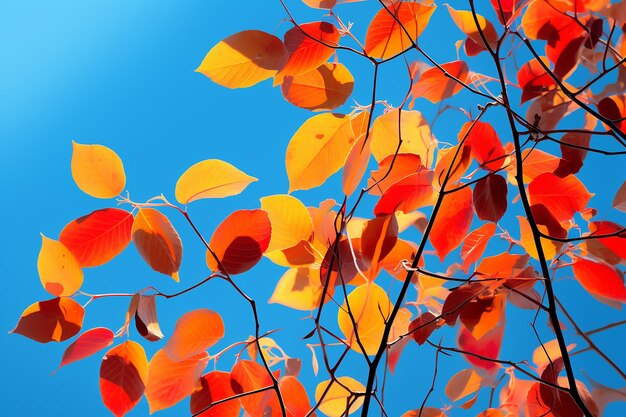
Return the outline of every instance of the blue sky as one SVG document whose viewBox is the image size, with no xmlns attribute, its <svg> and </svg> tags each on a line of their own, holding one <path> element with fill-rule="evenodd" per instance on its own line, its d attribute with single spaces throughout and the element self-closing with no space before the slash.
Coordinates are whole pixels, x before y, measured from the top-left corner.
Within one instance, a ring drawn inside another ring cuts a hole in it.
<svg viewBox="0 0 626 417">
<path fill-rule="evenodd" d="M 49 416 L 108 415 L 98 395 L 99 354 L 51 375 L 68 343 L 43 345 L 8 333 L 28 304 L 51 297 L 41 287 L 35 266 L 42 233 L 55 238 L 68 221 L 113 203 L 89 197 L 76 188 L 70 174 L 71 141 L 103 144 L 115 150 L 124 162 L 131 199 L 141 201 L 162 193 L 171 198 L 177 178 L 191 165 L 206 158 L 222 158 L 258 179 L 242 195 L 222 200 L 193 203 L 189 213 L 206 236 L 234 209 L 259 207 L 259 197 L 288 191 L 283 155 L 289 139 L 310 113 L 287 104 L 269 81 L 245 90 L 226 90 L 194 71 L 208 50 L 221 39 L 240 30 L 253 28 L 281 34 L 289 27 L 278 1 L 245 1 L 236 3 L 221 1 L 152 2 L 112 0 L 105 2 L 6 0 L 0 6 L 0 49 L 4 58 L 0 71 L 0 168 L 4 238 L 0 240 L 6 287 L 0 309 L 2 326 L 0 365 L 5 373 L 2 396 L 5 416 L 34 416 L 44 412 Z M 164 292 L 174 292 L 205 277 L 204 251 L 180 217 L 167 212 L 184 239 L 184 251 L 180 285 L 147 268 L 132 246 L 107 266 L 86 270 L 84 292 L 133 292 L 153 284 Z M 304 313 L 292 312 L 279 305 L 264 305 L 284 270 L 264 260 L 257 268 L 236 278 L 243 289 L 260 301 L 263 330 L 281 328 L 275 339 L 290 355 L 303 358 L 303 379 L 312 397 L 314 386 L 309 354 L 300 338 L 311 330 Z M 248 308 L 224 283 L 212 283 L 187 296 L 159 302 L 160 327 L 169 335 L 177 318 L 188 310 L 206 306 L 224 315 L 227 335 L 218 348 L 248 337 L 253 331 Z M 419 405 L 431 382 L 433 350 L 411 346 L 406 350 L 388 394 L 390 416 L 395 416 Z M 596 196 L 592 206 L 608 210 L 611 198 L 624 177 L 623 168 L 603 166 L 600 158 L 593 158 L 580 176 Z M 586 302 L 569 304 L 572 311 L 589 329 L 625 315 L 597 304 L 572 281 L 560 279 L 556 287 L 569 296 Z M 448 13 L 441 7 L 424 35 L 422 43 L 436 60 L 455 60 L 453 41 L 462 37 L 459 31 L 442 47 L 439 39 L 450 34 Z M 88 307 L 84 329 L 104 325 L 116 331 L 123 322 L 128 300 L 106 299 L 94 302 Z M 510 329 L 527 328 L 533 314 L 510 315 L 504 350 L 519 359 L 529 352 L 515 347 L 523 342 L 534 348 L 532 334 Z M 339 56 L 358 78 L 354 98 L 362 104 L 368 101 L 372 68 L 350 56 Z M 396 81 L 403 62 L 382 70 L 380 96 L 396 106 L 407 86 Z M 376 9 L 367 3 L 339 7 L 340 16 L 345 9 L 356 23 L 355 33 L 362 36 Z M 334 176 L 324 190 L 294 194 L 308 205 L 316 205 L 324 198 L 342 199 L 338 179 Z M 598 336 L 598 343 L 619 363 L 626 338 L 621 330 Z M 458 122 L 458 113 L 445 113 L 434 130 L 440 140 L 456 142 L 455 124 L 444 121 L 447 116 Z M 591 361 L 580 359 L 598 378 L 615 387 L 620 384 L 602 362 Z M 321 12 L 308 10 L 294 0 L 288 2 L 300 22 L 319 20 Z M 460 358 L 442 358 L 441 382 L 465 366 Z M 364 377 L 358 359 L 349 361 L 345 373 Z M 177 408 L 157 413 L 162 416 L 184 415 L 188 403 L 184 400 Z M 141 341 L 149 356 L 164 344 Z M 147 415 L 147 405 L 144 399 L 129 416 Z M 472 63 L 475 72 L 490 68 L 488 63 L 479 59 Z M 217 366 L 228 370 L 233 362 L 227 355 Z M 440 407 L 446 398 L 434 396 L 430 404 Z M 615 210 L 605 218 L 621 221 Z M 497 116 L 489 119 L 497 126 L 504 126 Z M 448 345 L 453 343 L 453 332 L 446 333 Z M 432 105 L 422 111 L 431 117 Z M 465 415 L 456 409 L 451 415 Z M 621 178 L 612 183 L 605 178 Z"/>
</svg>

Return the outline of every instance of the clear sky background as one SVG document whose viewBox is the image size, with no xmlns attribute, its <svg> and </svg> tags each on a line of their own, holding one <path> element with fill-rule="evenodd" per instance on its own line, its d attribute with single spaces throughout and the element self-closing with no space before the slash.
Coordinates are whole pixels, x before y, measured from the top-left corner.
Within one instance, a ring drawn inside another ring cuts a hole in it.
<svg viewBox="0 0 626 417">
<path fill-rule="evenodd" d="M 221 39 L 240 30 L 255 28 L 280 35 L 290 27 L 277 0 L 229 2 L 225 1 L 66 1 L 4 0 L 0 5 L 0 171 L 3 238 L 0 243 L 5 286 L 0 306 L 0 366 L 4 374 L 1 392 L 3 416 L 59 416 L 108 415 L 99 397 L 98 380 L 101 353 L 62 369 L 52 376 L 68 343 L 42 345 L 18 335 L 7 335 L 27 305 L 50 297 L 41 287 L 35 266 L 41 242 L 39 232 L 55 239 L 67 222 L 115 202 L 94 199 L 77 190 L 70 173 L 71 141 L 103 144 L 115 150 L 124 162 L 131 199 L 141 201 L 162 193 L 171 198 L 177 178 L 192 164 L 208 158 L 221 158 L 259 179 L 240 196 L 224 199 L 193 203 L 189 212 L 206 237 L 234 209 L 259 207 L 259 197 L 288 192 L 283 156 L 289 139 L 310 113 L 287 104 L 269 81 L 250 89 L 229 91 L 194 71 L 210 48 Z M 83 292 L 133 292 L 152 285 L 164 292 L 175 292 L 200 280 L 207 274 L 203 248 L 176 212 L 166 212 L 183 237 L 184 251 L 180 285 L 148 268 L 132 246 L 110 264 L 86 271 Z M 311 330 L 310 322 L 300 320 L 308 315 L 266 303 L 284 269 L 264 260 L 255 269 L 236 278 L 241 287 L 259 301 L 263 330 L 283 328 L 274 338 L 291 356 L 303 358 L 302 378 L 312 398 L 315 382 L 310 367 L 310 355 L 300 338 Z M 204 307 L 219 311 L 226 324 L 226 336 L 212 351 L 248 337 L 254 330 L 248 306 L 227 286 L 215 281 L 184 297 L 159 302 L 161 329 L 169 336 L 177 318 L 188 310 Z M 420 406 L 432 378 L 434 350 L 412 344 L 406 349 L 386 396 L 391 417 Z M 598 193 L 590 205 L 605 211 L 603 217 L 624 223 L 616 211 L 609 211 L 610 200 L 623 180 L 623 158 L 610 166 L 592 157 L 580 176 L 591 191 Z M 575 316 L 589 329 L 624 317 L 624 313 L 599 305 L 563 273 L 557 285 Z M 438 9 L 421 42 L 438 61 L 455 60 L 454 41 L 463 37 L 452 25 L 444 8 Z M 509 314 L 504 349 L 515 360 L 525 359 L 536 345 L 528 326 L 533 314 Z M 87 309 L 83 330 L 104 325 L 115 331 L 123 324 L 128 299 L 95 300 Z M 371 83 L 371 67 L 350 56 L 339 56 L 357 78 L 354 100 L 367 104 Z M 397 83 L 397 71 L 403 71 L 403 62 L 382 71 L 379 96 L 398 106 L 407 83 Z M 369 2 L 339 7 L 338 14 L 356 22 L 354 32 L 362 37 L 377 8 Z M 621 329 L 598 336 L 598 345 L 623 366 L 624 333 Z M 624 384 L 602 363 L 582 355 L 575 358 L 575 365 L 583 363 L 596 379 L 618 388 Z M 453 112 L 444 114 L 434 129 L 441 141 L 454 142 L 463 117 Z M 325 198 L 343 199 L 335 176 L 323 190 L 294 194 L 308 205 L 316 205 Z M 466 366 L 461 358 L 445 358 L 440 362 L 439 392 L 451 375 Z M 307 10 L 298 0 L 287 1 L 300 22 L 319 20 L 323 12 Z M 364 379 L 364 368 L 357 357 L 339 374 Z M 177 417 L 188 412 L 188 400 L 156 415 Z M 133 332 L 131 337 L 144 345 L 149 357 L 165 342 L 149 343 Z M 475 72 L 491 68 L 484 57 L 472 61 Z M 147 404 L 144 399 L 129 416 L 147 416 Z M 232 356 L 226 355 L 217 366 L 227 371 L 232 365 Z M 439 407 L 447 402 L 444 396 L 436 394 L 428 404 Z M 606 415 L 624 415 L 625 407 L 613 406 Z M 486 119 L 502 127 L 502 112 Z M 455 332 L 442 332 L 448 345 L 453 345 Z M 366 202 L 360 215 L 371 216 L 371 201 Z M 467 97 L 458 104 L 474 108 L 473 99 Z M 451 416 L 469 415 L 455 408 Z M 422 111 L 432 118 L 433 105 Z M 485 390 L 479 400 L 484 404 L 489 394 Z M 514 222 L 510 232 L 518 233 Z"/>
</svg>

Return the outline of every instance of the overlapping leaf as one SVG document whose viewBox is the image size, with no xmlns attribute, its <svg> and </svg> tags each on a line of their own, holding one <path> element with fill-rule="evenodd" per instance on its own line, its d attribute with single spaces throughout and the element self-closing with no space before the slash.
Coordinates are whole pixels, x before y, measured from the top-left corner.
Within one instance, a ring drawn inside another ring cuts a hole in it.
<svg viewBox="0 0 626 417">
<path fill-rule="evenodd" d="M 431 243 L 435 249 L 440 260 L 443 260 L 449 253 L 460 245 L 469 231 L 473 217 L 472 200 L 472 191 L 468 186 L 448 195 L 444 198 L 435 218 L 430 236 Z"/>
<path fill-rule="evenodd" d="M 81 329 L 84 316 L 84 311 L 83 307 L 71 298 L 61 297 L 35 303 L 25 309 L 20 318 L 16 327 L 10 332 L 20 334 L 41 343 L 47 343 L 53 341 L 59 342 L 67 340 L 77 334 Z"/>
<path fill-rule="evenodd" d="M 45 289 L 54 296 L 70 296 L 80 289 L 84 278 L 83 272 L 78 262 L 72 253 L 60 242 L 46 237 L 42 234 L 42 245 L 37 262 L 37 267 L 40 279 Z"/>
<path fill-rule="evenodd" d="M 344 104 L 352 93 L 354 85 L 354 78 L 347 68 L 343 64 L 337 63 L 325 63 L 315 69 L 295 76 L 286 76 L 281 86 L 281 90 L 284 98 L 292 104 L 298 107 L 314 111 L 332 110 Z"/>
</svg>

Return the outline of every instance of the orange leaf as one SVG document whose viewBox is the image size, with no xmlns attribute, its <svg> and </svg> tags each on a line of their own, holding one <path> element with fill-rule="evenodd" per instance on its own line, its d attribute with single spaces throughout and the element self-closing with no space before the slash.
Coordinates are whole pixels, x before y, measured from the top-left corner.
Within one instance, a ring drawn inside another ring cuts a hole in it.
<svg viewBox="0 0 626 417">
<path fill-rule="evenodd" d="M 124 188 L 126 180 L 124 169 L 122 162 L 118 155 L 110 149 L 101 145 L 87 145 L 79 144 L 73 141 L 73 149 L 71 165 L 72 172 L 72 176 L 78 187 L 83 191 L 91 196 L 98 198 L 111 198 L 116 196 L 122 192 Z"/>
<path fill-rule="evenodd" d="M 148 377 L 148 362 L 143 348 L 137 342 L 127 341 L 107 351 L 102 361 L 100 369 L 100 392 L 105 406 L 117 417 L 122 417 L 136 405 L 142 397 Z"/>
<path fill-rule="evenodd" d="M 40 279 L 45 289 L 54 296 L 70 296 L 80 289 L 82 285 L 84 277 L 83 273 L 78 262 L 72 253 L 60 242 L 47 238 L 42 233 L 42 245 L 37 262 L 37 267 Z"/>
<path fill-rule="evenodd" d="M 448 382 L 445 389 L 446 394 L 450 400 L 454 402 L 474 393 L 480 389 L 482 379 L 476 371 L 472 369 L 464 369 L 453 376 Z"/>
<path fill-rule="evenodd" d="M 371 280 L 375 279 L 379 271 L 378 263 L 382 261 L 385 257 L 393 248 L 397 240 L 398 232 L 398 226 L 396 217 L 392 214 L 375 218 L 367 222 L 361 237 L 361 251 L 364 261 L 371 265 L 370 273 L 369 277 Z"/>
<path fill-rule="evenodd" d="M 465 187 L 445 197 L 441 205 L 434 221 L 430 236 L 431 242 L 436 251 L 438 256 L 441 261 L 453 250 L 459 246 L 469 231 L 473 217 L 472 202 L 472 192 L 469 187 Z"/>
<path fill-rule="evenodd" d="M 463 261 L 462 268 L 466 273 L 469 267 L 469 266 L 479 260 L 484 252 L 489 241 L 496 231 L 496 225 L 493 223 L 487 223 L 472 232 L 464 239 L 460 257 Z"/>
<path fill-rule="evenodd" d="M 298 107 L 314 111 L 332 110 L 344 104 L 352 93 L 354 85 L 354 78 L 347 68 L 343 65 L 339 63 L 325 63 L 315 69 L 295 76 L 286 76 L 281 87 L 283 97 L 290 103 Z"/>
<path fill-rule="evenodd" d="M 490 175 L 478 181 L 475 186 L 473 192 L 473 203 L 477 216 L 482 220 L 494 222 L 498 222 L 506 212 L 507 206 L 507 181 L 501 175 Z"/>
<path fill-rule="evenodd" d="M 254 210 L 239 210 L 234 212 L 229 216 L 216 228 L 210 241 L 209 245 L 217 257 L 217 261 L 208 250 L 206 258 L 207 265 L 214 271 L 220 271 L 230 274 L 237 274 L 245 272 L 258 263 L 269 244 L 271 237 L 271 225 L 268 214 L 262 210 L 256 209 Z"/>
<path fill-rule="evenodd" d="M 367 169 L 371 154 L 371 142 L 367 134 L 368 130 L 369 117 L 370 113 L 367 111 L 363 111 L 353 116 L 351 121 L 352 129 L 356 139 L 353 144 L 346 158 L 343 169 L 342 176 L 342 188 L 344 193 L 348 196 L 352 194 L 358 186 L 362 179 Z"/>
<path fill-rule="evenodd" d="M 280 39 L 275 36 L 259 30 L 245 30 L 225 38 L 212 48 L 206 56 L 196 71 L 202 73 L 216 83 L 229 88 L 243 88 L 252 86 L 275 75 L 287 62 L 288 52 Z"/>
<path fill-rule="evenodd" d="M 439 150 L 437 156 L 437 162 L 435 168 L 435 176 L 436 184 L 440 187 L 448 177 L 448 183 L 452 184 L 460 181 L 470 165 L 472 161 L 471 150 L 467 144 L 459 145 L 461 144 L 448 148 Z M 460 145 L 463 148 L 459 149 Z"/>
<path fill-rule="evenodd" d="M 433 204 L 433 188 L 432 184 L 434 172 L 427 170 L 421 170 L 421 171 L 408 175 L 390 186 L 383 194 L 374 209 L 374 214 L 377 216 L 392 214 L 396 211 L 401 211 L 404 213 L 408 213 L 419 208 Z"/>
<path fill-rule="evenodd" d="M 303 417 L 308 416 L 312 408 L 305 389 L 301 383 L 294 376 L 284 376 L 279 382 L 279 388 L 282 395 L 287 414 L 288 417 Z M 275 410 L 279 412 L 276 414 L 280 414 L 280 410 Z"/>
<path fill-rule="evenodd" d="M 387 59 L 411 47 L 426 27 L 436 7 L 436 5 L 405 1 L 397 1 L 380 10 L 374 17 L 367 30 L 365 45 L 365 53 L 374 58 Z"/>
<path fill-rule="evenodd" d="M 134 218 L 131 212 L 115 208 L 108 208 L 95 211 L 71 222 L 64 227 L 60 234 L 59 239 L 74 255 L 82 267 L 93 267 L 107 263 L 123 251 L 130 242 Z"/>
<path fill-rule="evenodd" d="M 436 316 L 429 312 L 425 312 L 410 323 L 408 330 L 411 334 L 411 337 L 420 345 L 424 344 L 428 338 L 437 327 L 437 321 Z"/>
<path fill-rule="evenodd" d="M 363 403 L 363 396 L 355 397 L 354 393 L 364 393 L 365 387 L 359 382 L 351 377 L 343 376 L 321 382 L 317 386 L 315 392 L 315 399 L 319 406 L 319 410 L 326 415 L 330 417 L 339 417 L 348 415 L 357 411 Z"/>
<path fill-rule="evenodd" d="M 249 392 L 262 388 L 272 386 L 273 382 L 271 377 L 263 366 L 255 362 L 248 360 L 240 360 L 236 362 L 231 371 L 231 385 L 235 393 L 238 394 Z M 278 399 L 274 390 L 270 389 L 256 394 L 241 397 L 241 403 L 246 413 L 251 416 L 257 416 L 272 415 L 274 411 L 280 411 L 280 406 Z"/>
<path fill-rule="evenodd" d="M 198 309 L 189 312 L 180 317 L 176 324 L 173 334 L 164 346 L 163 351 L 172 359 L 176 361 L 183 361 L 208 349 L 220 340 L 224 335 L 224 325 L 220 315 L 217 313 L 208 309 Z"/>
<path fill-rule="evenodd" d="M 458 345 L 460 349 L 470 352 L 488 359 L 497 359 L 500 349 L 504 332 L 504 315 L 501 322 L 493 329 L 479 339 L 474 338 L 470 332 L 463 326 L 459 327 Z M 465 357 L 473 366 L 483 369 L 490 373 L 494 373 L 499 369 L 501 365 L 497 363 L 471 355 L 466 354 Z"/>
<path fill-rule="evenodd" d="M 482 16 L 478 14 L 474 14 L 470 11 L 460 10 L 458 11 L 447 5 L 450 15 L 457 26 L 461 31 L 467 35 L 471 45 L 475 45 L 475 50 L 468 50 L 468 41 L 465 45 L 466 54 L 470 56 L 475 55 L 482 51 L 487 49 L 483 40 L 483 35 L 491 49 L 495 49 L 497 45 L 498 36 L 492 24 Z"/>
<path fill-rule="evenodd" d="M 458 135 L 459 142 L 465 139 L 464 143 L 471 148 L 472 155 L 478 162 L 484 168 L 491 171 L 495 171 L 501 168 L 505 161 L 505 153 L 501 142 L 494 128 L 488 123 L 479 121 L 465 123 Z"/>
<path fill-rule="evenodd" d="M 213 371 L 206 374 L 200 379 L 201 389 L 192 393 L 190 401 L 190 411 L 193 415 L 203 410 L 208 409 L 199 415 L 199 417 L 239 417 L 241 406 L 238 399 L 227 401 L 211 407 L 212 403 L 234 396 L 235 394 L 231 387 L 231 376 L 229 372 L 217 371 Z"/>
<path fill-rule="evenodd" d="M 421 164 L 421 159 L 419 155 L 398 153 L 397 155 L 390 155 L 381 160 L 376 171 L 371 171 L 370 177 L 368 181 L 368 188 L 371 188 L 369 194 L 380 196 L 392 185 L 408 175 L 413 174 L 425 168 Z"/>
<path fill-rule="evenodd" d="M 284 76 L 296 76 L 315 69 L 327 61 L 334 52 L 334 48 L 338 45 L 340 38 L 340 34 L 336 27 L 332 24 L 327 22 L 312 22 L 301 24 L 290 29 L 284 34 L 284 43 L 289 54 L 288 61 L 282 69 L 276 76 L 275 83 L 282 83 Z"/>
<path fill-rule="evenodd" d="M 441 68 L 435 67 L 429 69 L 422 73 L 418 80 L 414 84 L 411 89 L 411 93 L 414 98 L 422 97 L 433 103 L 437 103 L 458 93 L 463 88 L 463 84 L 467 82 L 469 73 L 469 69 L 467 65 L 464 61 L 455 61 L 447 63 L 441 64 Z"/>
<path fill-rule="evenodd" d="M 114 333 L 107 328 L 100 327 L 98 328 L 94 328 L 84 332 L 71 344 L 65 349 L 61 362 L 59 367 L 78 361 L 94 354 L 102 349 L 111 345 L 114 339 Z"/>
<path fill-rule="evenodd" d="M 23 312 L 17 325 L 10 333 L 15 333 L 20 334 L 41 343 L 47 343 L 51 341 L 61 342 L 71 338 L 79 332 L 82 326 L 84 315 L 84 311 L 83 307 L 71 298 L 62 297 L 35 303 L 30 306 Z"/>
<path fill-rule="evenodd" d="M 626 288 L 624 284 L 624 276 L 620 271 L 608 264 L 599 260 L 594 260 L 582 257 L 575 257 L 572 266 L 574 275 L 583 287 L 590 293 L 605 298 L 618 301 L 622 303 L 626 303 Z"/>
<path fill-rule="evenodd" d="M 523 170 L 523 182 L 528 183 L 530 182 L 540 175 L 547 172 L 552 173 L 556 171 L 560 162 L 559 158 L 553 155 L 534 148 L 529 149 L 522 150 Z M 515 163 L 515 159 L 513 159 L 513 166 Z"/>
<path fill-rule="evenodd" d="M 156 306 L 156 295 L 140 295 L 135 314 L 135 321 L 138 332 L 148 341 L 158 341 L 164 337 L 160 329 L 157 317 Z"/>
<path fill-rule="evenodd" d="M 178 273 L 182 258 L 182 242 L 177 232 L 166 216 L 156 210 L 148 208 L 138 209 L 138 211 L 134 221 L 131 233 L 133 241 L 143 259 L 156 271 L 171 276 L 178 282 Z"/>
<path fill-rule="evenodd" d="M 521 89 L 522 89 L 521 104 L 533 98 L 540 96 L 547 91 L 556 88 L 556 83 L 545 70 L 543 66 L 535 58 L 522 66 L 517 74 L 518 83 Z M 546 67 L 549 67 L 549 63 L 545 57 L 540 57 Z"/>
<path fill-rule="evenodd" d="M 569 220 L 573 217 L 575 213 L 582 211 L 586 206 L 593 194 L 589 193 L 583 184 L 573 175 L 569 175 L 565 178 L 561 178 L 551 173 L 544 173 L 537 177 L 529 184 L 528 190 L 530 205 L 543 204 L 558 221 L 564 221 Z"/>
<path fill-rule="evenodd" d="M 505 304 L 505 298 L 503 293 L 494 295 L 480 295 L 471 300 L 461 309 L 460 319 L 463 324 L 470 332 L 474 338 L 479 339 L 496 327 L 504 312 Z"/>
<path fill-rule="evenodd" d="M 171 359 L 163 349 L 157 351 L 150 361 L 149 365 L 149 369 L 145 392 L 151 414 L 155 412 L 172 406 L 193 393 L 200 386 L 200 378 L 204 369 L 208 363 L 209 357 L 207 353 L 203 352 L 190 357 L 182 361 L 176 361 Z"/>
</svg>

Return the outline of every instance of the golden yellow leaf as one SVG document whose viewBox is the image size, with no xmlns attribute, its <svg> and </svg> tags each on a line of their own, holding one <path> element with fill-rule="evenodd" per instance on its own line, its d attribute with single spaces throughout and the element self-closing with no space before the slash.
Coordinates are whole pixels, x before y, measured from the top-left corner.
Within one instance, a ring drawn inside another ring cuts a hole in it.
<svg viewBox="0 0 626 417">
<path fill-rule="evenodd" d="M 353 393 L 363 393 L 366 389 L 361 383 L 350 377 L 338 377 L 335 381 L 331 380 L 324 381 L 318 384 L 315 393 L 315 398 L 319 405 L 319 410 L 323 413 L 330 417 L 338 417 L 346 415 L 346 410 L 348 415 L 353 413 L 359 409 L 363 402 L 364 396 L 354 397 Z M 351 407 L 347 410 L 348 403 Z"/>
<path fill-rule="evenodd" d="M 320 279 L 320 270 L 308 267 L 302 268 L 293 268 L 288 270 L 280 279 L 269 301 L 271 303 L 277 303 L 294 309 L 306 311 L 312 310 L 318 307 L 323 289 Z"/>
<path fill-rule="evenodd" d="M 206 198 L 219 198 L 236 195 L 240 193 L 252 182 L 257 181 L 257 178 L 249 176 L 232 165 L 226 162 L 215 159 L 209 159 L 195 164 L 182 174 L 176 185 L 175 194 L 177 201 L 182 204 L 187 204 L 193 201 Z"/>
<path fill-rule="evenodd" d="M 43 286 L 50 293 L 55 296 L 69 296 L 73 294 L 81 287 L 84 277 L 83 272 L 78 262 L 72 253 L 61 242 L 48 238 L 42 234 L 42 244 L 37 263 L 38 272 Z"/>
<path fill-rule="evenodd" d="M 288 53 L 282 41 L 275 36 L 259 30 L 246 30 L 227 37 L 212 48 L 196 71 L 202 73 L 216 83 L 229 88 L 242 88 L 249 87 L 274 76 L 287 62 Z"/>
<path fill-rule="evenodd" d="M 402 144 L 397 153 L 406 153 L 420 155 L 422 164 L 428 169 L 432 164 L 434 151 L 437 146 L 437 141 L 432 135 L 430 127 L 420 112 L 416 111 L 403 111 L 399 114 L 400 109 L 395 109 L 378 117 L 373 124 L 370 138 L 371 142 L 371 149 L 375 159 L 379 162 L 386 157 L 395 153 L 398 148 L 399 140 L 399 130 L 402 141 Z"/>
<path fill-rule="evenodd" d="M 340 114 L 324 113 L 313 117 L 304 122 L 292 138 L 287 148 L 285 163 L 289 180 L 289 192 L 314 188 L 322 184 L 342 167 L 355 139 L 349 117 Z"/>
<path fill-rule="evenodd" d="M 308 240 L 313 230 L 313 224 L 308 211 L 302 202 L 293 196 L 287 195 L 274 195 L 261 198 L 261 209 L 268 213 L 272 228 L 271 239 L 266 252 L 285 249 L 295 246 L 302 240 Z"/>
<path fill-rule="evenodd" d="M 526 217 L 518 216 L 520 227 L 520 240 L 521 244 L 528 254 L 535 259 L 539 259 L 537 250 L 535 245 L 531 228 L 529 223 Z M 555 241 L 547 239 L 540 238 L 540 240 L 546 260 L 551 260 L 563 246 L 562 242 Z M 548 228 L 543 225 L 538 225 L 538 228 L 542 233 L 549 234 Z"/>
<path fill-rule="evenodd" d="M 357 328 L 358 338 L 366 354 L 370 355 L 374 355 L 377 351 L 380 344 L 385 327 L 386 321 L 392 310 L 392 305 L 386 292 L 379 286 L 372 283 L 367 283 L 356 288 L 347 296 L 347 304 L 345 301 L 339 310 L 338 317 L 338 323 L 342 332 L 347 339 L 352 349 L 360 353 L 362 352 L 357 339 L 348 309 L 348 303 Z"/>
<path fill-rule="evenodd" d="M 122 162 L 118 155 L 110 149 L 101 145 L 87 145 L 79 144 L 73 141 L 73 150 L 71 162 L 71 166 L 72 176 L 78 187 L 84 192 L 91 196 L 98 198 L 113 198 L 123 191 L 126 180 L 124 169 Z"/>
</svg>

